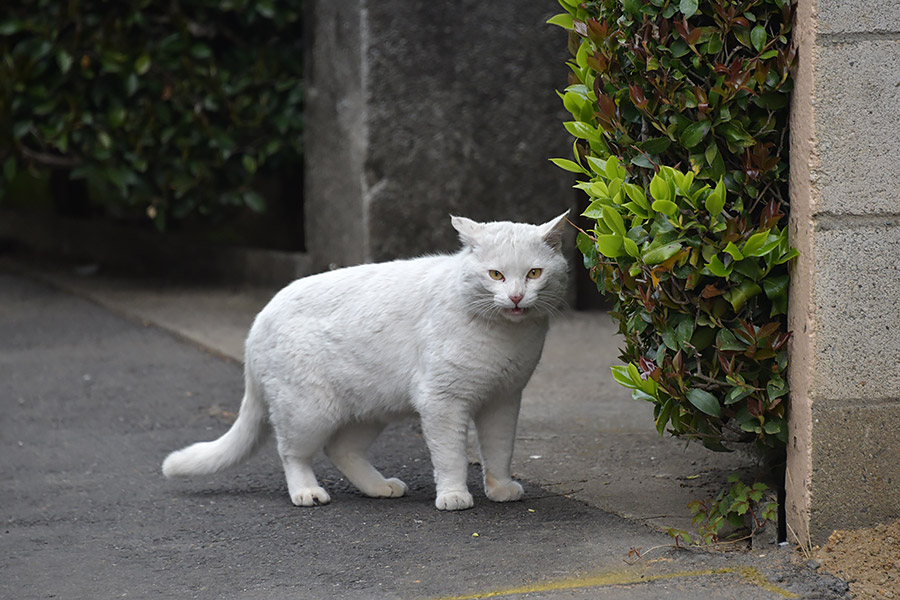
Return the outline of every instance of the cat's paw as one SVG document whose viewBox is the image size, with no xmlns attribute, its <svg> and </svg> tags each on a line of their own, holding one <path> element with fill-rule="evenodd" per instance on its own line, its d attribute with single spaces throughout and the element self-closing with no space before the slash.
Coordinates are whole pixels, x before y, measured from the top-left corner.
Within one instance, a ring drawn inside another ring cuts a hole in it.
<svg viewBox="0 0 900 600">
<path fill-rule="evenodd" d="M 464 491 L 462 492 L 446 492 L 438 495 L 435 502 L 435 506 L 440 510 L 462 510 L 470 508 L 475 504 L 471 493 Z"/>
<path fill-rule="evenodd" d="M 509 480 L 504 483 L 497 483 L 486 485 L 486 494 L 489 499 L 496 502 L 504 502 L 517 501 L 523 496 L 524 492 L 523 487 L 517 482 L 513 480 Z"/>
<path fill-rule="evenodd" d="M 382 484 L 373 489 L 366 492 L 368 496 L 379 498 L 396 498 L 404 496 L 408 489 L 406 484 L 399 479 L 395 478 L 385 479 Z"/>
<path fill-rule="evenodd" d="M 325 504 L 329 503 L 331 499 L 327 492 L 321 487 L 309 487 L 299 489 L 291 494 L 292 503 L 297 506 L 313 506 L 317 504 Z"/>
</svg>

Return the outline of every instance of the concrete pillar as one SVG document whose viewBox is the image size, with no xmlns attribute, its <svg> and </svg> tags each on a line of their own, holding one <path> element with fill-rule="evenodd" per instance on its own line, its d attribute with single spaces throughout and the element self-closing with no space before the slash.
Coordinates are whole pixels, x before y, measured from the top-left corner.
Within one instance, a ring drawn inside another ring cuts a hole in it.
<svg viewBox="0 0 900 600">
<path fill-rule="evenodd" d="M 554 91 L 567 85 L 565 32 L 544 22 L 560 9 L 552 2 L 528 2 L 501 6 L 486 1 L 435 2 L 346 0 L 339 2 L 312 0 L 306 4 L 306 195 L 307 250 L 320 268 L 332 263 L 344 265 L 457 248 L 457 236 L 448 223 L 451 212 L 483 220 L 516 220 L 540 222 L 557 215 L 573 203 L 572 177 L 547 161 L 549 157 L 570 155 L 572 142 L 560 124 L 567 118 Z"/>
<path fill-rule="evenodd" d="M 789 325 L 794 332 L 791 361 L 791 406 L 787 474 L 787 520 L 790 536 L 818 544 L 836 528 L 861 527 L 900 518 L 900 194 L 900 3 L 875 0 L 799 0 L 795 37 L 799 52 L 791 119 L 791 235 L 801 254 L 792 273 Z"/>
</svg>

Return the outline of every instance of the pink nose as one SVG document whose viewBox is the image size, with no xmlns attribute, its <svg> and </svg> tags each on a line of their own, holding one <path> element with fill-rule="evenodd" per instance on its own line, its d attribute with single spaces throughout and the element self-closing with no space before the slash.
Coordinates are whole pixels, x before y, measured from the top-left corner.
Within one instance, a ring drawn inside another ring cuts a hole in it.
<svg viewBox="0 0 900 600">
<path fill-rule="evenodd" d="M 509 297 L 512 302 L 517 306 L 524 296 L 519 294 L 515 295 L 510 295 Z"/>
</svg>

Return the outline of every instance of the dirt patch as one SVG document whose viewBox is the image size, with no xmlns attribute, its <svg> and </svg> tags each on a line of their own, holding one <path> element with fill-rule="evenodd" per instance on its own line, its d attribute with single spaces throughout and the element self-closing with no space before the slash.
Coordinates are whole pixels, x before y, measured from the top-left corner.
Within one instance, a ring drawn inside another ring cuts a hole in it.
<svg viewBox="0 0 900 600">
<path fill-rule="evenodd" d="M 821 569 L 841 578 L 849 583 L 851 595 L 854 600 L 900 600 L 900 520 L 890 524 L 877 526 L 873 528 L 847 531 L 843 530 L 835 531 L 824 545 L 816 550 L 815 557 L 821 564 Z"/>
</svg>

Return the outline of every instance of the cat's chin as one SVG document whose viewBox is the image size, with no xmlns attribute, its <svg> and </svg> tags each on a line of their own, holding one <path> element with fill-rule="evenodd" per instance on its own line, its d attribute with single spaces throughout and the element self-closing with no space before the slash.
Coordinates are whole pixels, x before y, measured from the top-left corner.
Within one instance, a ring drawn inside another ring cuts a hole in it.
<svg viewBox="0 0 900 600">
<path fill-rule="evenodd" d="M 503 309 L 502 312 L 503 316 L 507 319 L 514 322 L 522 321 L 531 315 L 531 310 L 527 308 L 521 307 L 511 308 Z"/>
</svg>

